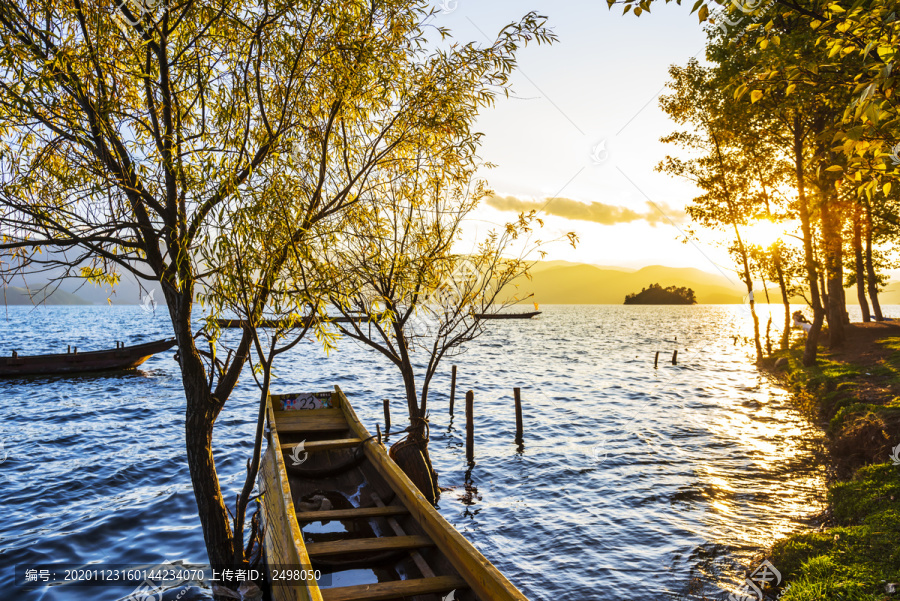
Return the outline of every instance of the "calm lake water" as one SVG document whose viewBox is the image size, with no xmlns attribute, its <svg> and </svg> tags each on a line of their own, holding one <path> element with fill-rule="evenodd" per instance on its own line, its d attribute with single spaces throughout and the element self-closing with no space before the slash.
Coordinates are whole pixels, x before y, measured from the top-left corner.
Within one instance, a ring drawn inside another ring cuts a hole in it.
<svg viewBox="0 0 900 601">
<path fill-rule="evenodd" d="M 441 512 L 533 601 L 724 599 L 741 581 L 755 551 L 805 524 L 805 518 L 821 509 L 824 473 L 819 432 L 790 406 L 787 394 L 754 370 L 748 316 L 740 306 L 648 307 L 602 306 L 551 306 L 533 321 L 500 322 L 453 361 L 458 365 L 458 395 L 475 390 L 477 466 L 466 472 L 462 402 L 454 421 L 448 414 L 450 361 L 444 364 L 431 395 L 432 457 L 446 491 L 439 504 Z M 183 447 L 184 398 L 174 351 L 167 351 L 129 375 L 0 380 L 0 491 L 0 575 L 7 599 L 15 567 L 46 563 L 154 564 L 163 560 L 206 563 Z M 63 352 L 69 343 L 84 350 L 113 347 L 117 339 L 129 344 L 170 336 L 165 313 L 146 314 L 138 307 L 8 307 L 0 318 L 0 354 Z M 381 398 L 394 398 L 394 422 L 402 421 L 400 374 L 376 354 L 347 342 L 328 357 L 311 341 L 297 346 L 281 363 L 274 392 L 324 390 L 339 383 L 371 431 L 381 419 Z M 257 391 L 248 372 L 218 420 L 213 445 L 229 504 L 242 484 L 244 465 L 252 447 Z M 134 588 L 47 586 L 13 592 L 18 600 L 123 599 Z M 514 442 L 513 387 L 523 389 L 526 441 L 521 452 Z M 209 590 L 194 586 L 181 599 L 209 599 Z M 659 369 L 653 369 L 654 351 L 661 350 Z M 466 480 L 478 492 L 466 496 Z M 669 362 L 677 348 L 679 365 Z"/>
</svg>

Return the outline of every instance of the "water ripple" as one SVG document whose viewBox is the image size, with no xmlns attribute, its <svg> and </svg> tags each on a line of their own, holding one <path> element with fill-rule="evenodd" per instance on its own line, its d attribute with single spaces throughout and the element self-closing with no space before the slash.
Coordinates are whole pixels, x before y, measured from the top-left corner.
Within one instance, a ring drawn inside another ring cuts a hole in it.
<svg viewBox="0 0 900 601">
<path fill-rule="evenodd" d="M 501 322 L 454 360 L 459 367 L 457 415 L 448 416 L 449 362 L 431 385 L 432 458 L 446 488 L 439 510 L 533 600 L 723 599 L 756 549 L 800 527 L 807 515 L 821 508 L 823 481 L 818 434 L 790 405 L 786 395 L 754 370 L 747 344 L 749 319 L 738 306 L 681 307 L 555 306 L 528 322 Z M 183 437 L 185 401 L 172 351 L 154 357 L 138 371 L 128 375 L 69 378 L 44 377 L 0 381 L 0 439 L 9 455 L 1 467 L 0 575 L 10 577 L 13 566 L 44 562 L 141 564 L 169 560 L 204 563 L 205 553 L 186 467 Z M 70 344 L 84 350 L 169 336 L 164 314 L 147 314 L 134 307 L 10 308 L 2 322 L 3 353 L 58 352 Z M 313 343 L 298 345 L 279 367 L 275 391 L 326 389 L 340 383 L 371 430 L 381 418 L 381 398 L 393 399 L 395 425 L 402 423 L 402 389 L 395 369 L 376 354 L 349 343 L 327 358 Z M 219 418 L 214 437 L 214 450 L 227 499 L 233 499 L 243 482 L 243 468 L 251 447 L 258 394 L 247 374 Z M 47 586 L 18 597 L 57 601 L 124 598 L 131 590 Z M 476 466 L 465 464 L 462 395 L 467 389 L 475 390 Z M 526 441 L 521 451 L 514 441 L 513 387 L 522 388 Z M 208 598 L 208 590 L 196 587 L 181 600 Z M 654 352 L 660 351 L 659 368 L 653 369 Z M 670 364 L 677 348 L 679 365 Z"/>
</svg>

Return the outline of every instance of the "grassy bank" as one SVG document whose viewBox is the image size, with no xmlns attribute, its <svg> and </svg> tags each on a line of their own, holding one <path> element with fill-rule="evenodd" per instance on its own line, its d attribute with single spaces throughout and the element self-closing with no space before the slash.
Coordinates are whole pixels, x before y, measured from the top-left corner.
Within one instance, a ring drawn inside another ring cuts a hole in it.
<svg viewBox="0 0 900 601">
<path fill-rule="evenodd" d="M 892 324 L 868 324 L 851 327 L 846 347 L 839 353 L 824 353 L 817 367 L 805 368 L 800 361 L 801 349 L 795 349 L 777 354 L 776 373 L 794 393 L 800 407 L 826 428 L 833 478 L 828 491 L 829 510 L 822 527 L 815 531 L 800 532 L 776 543 L 771 550 L 771 561 L 782 573 L 785 583 L 791 585 L 780 598 L 784 601 L 841 600 L 852 601 L 879 601 L 900 598 L 900 467 L 891 458 L 892 449 L 900 444 L 900 327 Z"/>
</svg>

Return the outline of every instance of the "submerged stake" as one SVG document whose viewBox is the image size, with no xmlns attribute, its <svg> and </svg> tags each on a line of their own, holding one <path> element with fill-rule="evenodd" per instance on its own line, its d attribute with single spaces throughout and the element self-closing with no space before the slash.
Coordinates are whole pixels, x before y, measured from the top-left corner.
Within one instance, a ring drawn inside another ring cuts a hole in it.
<svg viewBox="0 0 900 601">
<path fill-rule="evenodd" d="M 520 388 L 514 388 L 515 411 L 516 415 L 516 436 L 515 441 L 518 445 L 523 443 L 523 422 L 521 401 Z"/>
<path fill-rule="evenodd" d="M 474 461 L 474 392 L 470 389 L 466 394 L 466 457 L 468 462 L 471 463 Z"/>
<path fill-rule="evenodd" d="M 450 394 L 449 413 L 452 418 L 454 411 L 455 392 L 456 386 L 457 365 L 452 365 L 451 385 Z"/>
</svg>

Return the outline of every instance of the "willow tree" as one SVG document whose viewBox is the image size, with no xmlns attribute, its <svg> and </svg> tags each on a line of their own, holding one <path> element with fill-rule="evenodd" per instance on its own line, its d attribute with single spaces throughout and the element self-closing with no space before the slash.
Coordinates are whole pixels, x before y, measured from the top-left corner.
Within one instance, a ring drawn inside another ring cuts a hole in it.
<svg viewBox="0 0 900 601">
<path fill-rule="evenodd" d="M 399 370 L 410 423 L 406 437 L 392 447 L 391 454 L 433 503 L 439 495 L 437 476 L 429 459 L 427 415 L 430 384 L 442 360 L 463 351 L 466 344 L 483 333 L 488 324 L 480 315 L 494 313 L 520 300 L 511 282 L 528 271 L 532 252 L 540 253 L 541 241 L 533 239 L 532 227 L 540 223 L 533 211 L 521 214 L 517 220 L 485 235 L 473 246 L 462 246 L 461 239 L 467 218 L 488 191 L 482 182 L 467 185 L 476 167 L 472 156 L 461 162 L 457 153 L 430 154 L 424 150 L 387 175 L 377 204 L 356 207 L 351 229 L 344 230 L 327 255 L 328 263 L 345 266 L 334 288 L 333 306 L 347 318 L 367 314 L 368 320 L 337 324 L 341 333 L 387 358 Z M 574 234 L 567 238 L 574 244 Z"/>
<path fill-rule="evenodd" d="M 0 205 L 2 276 L 58 268 L 62 275 L 115 284 L 121 272 L 161 285 L 176 340 L 186 399 L 185 433 L 188 464 L 210 562 L 217 569 L 234 565 L 235 544 L 212 453 L 213 424 L 237 383 L 253 339 L 246 330 L 227 364 L 201 354 L 192 326 L 195 298 L 201 290 L 216 308 L 215 296 L 248 295 L 249 314 L 255 320 L 267 310 L 277 276 L 317 224 L 371 198 L 366 193 L 370 176 L 404 149 L 472 138 L 469 126 L 480 108 L 506 86 L 519 47 L 531 39 L 547 40 L 542 18 L 529 14 L 488 47 L 457 46 L 435 53 L 427 50 L 428 8 L 418 0 L 177 1 L 150 10 L 147 3 L 76 0 L 71 5 L 44 0 L 19 0 L 0 4 Z M 223 231 L 233 227 L 249 234 L 271 228 L 273 198 L 285 218 L 275 236 L 268 237 L 265 261 L 248 252 L 239 265 Z M 251 285 L 227 277 L 235 269 L 247 270 Z"/>
</svg>

